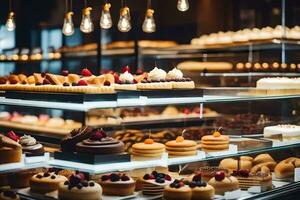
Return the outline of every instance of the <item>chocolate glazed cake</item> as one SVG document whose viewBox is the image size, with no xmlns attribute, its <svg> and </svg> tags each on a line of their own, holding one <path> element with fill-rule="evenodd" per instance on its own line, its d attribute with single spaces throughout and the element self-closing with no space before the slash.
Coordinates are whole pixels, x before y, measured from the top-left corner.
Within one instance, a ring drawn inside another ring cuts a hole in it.
<svg viewBox="0 0 300 200">
<path fill-rule="evenodd" d="M 124 143 L 113 138 L 107 136 L 103 130 L 95 130 L 88 139 L 86 139 L 81 142 L 77 143 L 76 147 L 76 151 L 80 153 L 100 154 L 116 154 L 124 152 Z"/>
</svg>

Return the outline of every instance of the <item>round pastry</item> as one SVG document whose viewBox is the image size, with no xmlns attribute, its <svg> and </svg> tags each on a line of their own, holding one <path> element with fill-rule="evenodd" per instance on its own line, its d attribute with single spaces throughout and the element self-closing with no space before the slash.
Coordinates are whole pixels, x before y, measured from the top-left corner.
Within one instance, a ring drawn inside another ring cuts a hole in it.
<svg viewBox="0 0 300 200">
<path fill-rule="evenodd" d="M 201 147 L 203 151 L 207 152 L 224 151 L 229 149 L 229 137 L 224 135 L 221 135 L 220 132 L 216 131 L 211 135 L 203 136 L 201 139 Z"/>
<path fill-rule="evenodd" d="M 84 140 L 81 142 L 77 143 L 76 147 L 76 151 L 80 153 L 100 154 L 118 154 L 124 152 L 124 143 L 113 138 L 107 136 L 105 132 L 102 130 L 95 130 L 88 139 Z"/>
<path fill-rule="evenodd" d="M 204 167 L 199 168 L 199 170 L 194 173 L 197 174 L 201 174 L 201 177 L 203 181 L 207 182 L 212 178 L 214 177 L 217 172 L 222 171 L 226 174 L 224 175 L 226 175 L 230 174 L 229 170 L 224 168 L 217 167 L 213 167 L 208 166 Z"/>
<path fill-rule="evenodd" d="M 32 176 L 36 174 L 41 172 L 45 172 L 47 170 L 44 168 L 37 168 L 35 169 L 30 169 L 22 171 L 19 171 L 14 173 L 10 173 L 9 176 L 9 183 L 12 188 L 22 188 L 29 187 L 30 183 L 30 180 Z"/>
<path fill-rule="evenodd" d="M 82 128 L 72 130 L 68 136 L 61 141 L 61 147 L 63 151 L 72 152 L 74 152 L 76 148 L 76 144 L 84 140 L 89 138 L 91 135 L 93 130 L 92 128 L 87 126 L 80 127 Z"/>
<path fill-rule="evenodd" d="M 275 162 L 273 158 L 268 154 L 260 154 L 253 159 L 253 164 L 256 165 L 261 163 L 270 162 Z"/>
<path fill-rule="evenodd" d="M 196 155 L 197 153 L 197 144 L 195 141 L 191 140 L 186 140 L 181 136 L 180 136 L 175 139 L 177 140 L 167 141 L 169 142 L 165 143 L 166 149 L 170 157 L 183 156 L 189 156 Z"/>
<path fill-rule="evenodd" d="M 0 135 L 0 164 L 11 163 L 20 162 L 21 160 L 22 152 L 22 146 L 13 140 L 1 134 Z"/>
<path fill-rule="evenodd" d="M 263 162 L 265 163 L 261 163 L 256 165 L 252 167 L 250 171 L 252 173 L 256 173 L 259 169 L 260 171 L 260 168 L 264 166 L 268 167 L 271 171 L 274 171 L 274 169 L 277 163 L 275 162 Z"/>
<path fill-rule="evenodd" d="M 190 188 L 192 188 L 192 200 L 199 200 L 197 199 L 206 200 L 210 200 L 214 198 L 215 193 L 215 189 L 210 185 L 205 182 L 202 182 L 202 178 L 201 174 L 198 174 L 193 177 L 192 182 L 189 183 Z"/>
<path fill-rule="evenodd" d="M 155 142 L 151 139 L 147 139 L 143 142 L 145 143 L 135 143 L 132 147 L 131 153 L 135 158 L 140 157 L 144 157 L 148 159 L 151 158 L 160 158 L 165 151 L 165 145 L 160 143 Z"/>
<path fill-rule="evenodd" d="M 102 186 L 103 190 L 103 194 L 115 196 L 128 196 L 133 194 L 135 189 L 135 181 L 130 177 L 125 174 L 120 174 L 122 173 L 116 174 L 117 173 L 113 173 L 108 175 L 103 175 L 100 179 L 99 184 Z"/>
<path fill-rule="evenodd" d="M 19 142 L 22 146 L 22 148 L 23 152 L 27 155 L 30 155 L 35 156 L 44 155 L 44 146 L 39 143 L 37 143 L 36 139 L 32 137 L 29 135 L 25 135 L 21 137 L 20 138 Z"/>
<path fill-rule="evenodd" d="M 291 178 L 294 176 L 294 169 L 298 167 L 300 167 L 300 159 L 295 157 L 291 157 L 291 158 L 286 159 L 282 161 L 277 164 L 274 170 L 275 174 L 276 177 L 280 179 Z"/>
<path fill-rule="evenodd" d="M 239 168 L 240 169 L 246 169 L 250 170 L 252 167 L 252 162 L 248 160 L 246 159 L 248 158 L 242 157 L 241 157 L 238 164 L 238 160 L 236 160 L 232 158 L 227 158 L 222 160 L 219 165 L 220 168 L 223 168 L 231 170 L 231 171 L 236 170 Z M 239 164 L 239 167 L 238 165 Z"/>
<path fill-rule="evenodd" d="M 142 180 L 142 193 L 145 195 L 160 195 L 163 193 L 164 189 L 164 187 L 172 182 L 172 180 L 171 176 L 163 173 L 159 173 L 155 171 L 154 171 L 150 174 L 146 174 L 142 177 L 141 182 Z"/>
<path fill-rule="evenodd" d="M 191 188 L 182 181 L 176 179 L 174 182 L 169 185 L 168 185 L 164 188 L 163 195 L 163 199 L 166 200 L 179 200 L 177 199 L 184 200 L 190 200 L 192 195 L 192 191 Z"/>
<path fill-rule="evenodd" d="M 63 176 L 57 175 L 54 173 L 44 172 L 46 173 L 39 173 L 34 175 L 30 180 L 30 187 L 31 191 L 39 193 L 45 193 L 57 190 L 58 188 L 59 183 L 67 181 L 67 178 Z"/>
<path fill-rule="evenodd" d="M 18 196 L 14 191 L 8 190 L 9 191 L 4 191 L 0 193 L 0 200 L 20 200 L 19 194 Z"/>
<path fill-rule="evenodd" d="M 214 178 L 210 179 L 208 183 L 209 184 L 214 187 L 215 191 L 216 194 L 223 195 L 228 191 L 231 191 L 239 189 L 239 184 L 238 179 L 233 176 L 226 177 L 224 172 L 220 171 L 222 172 L 217 172 Z"/>
<path fill-rule="evenodd" d="M 78 174 L 76 175 L 72 175 L 69 180 L 70 181 L 66 181 L 59 183 L 58 188 L 58 199 L 61 200 L 87 200 L 85 199 L 92 200 L 101 200 L 102 194 L 102 190 L 101 186 L 97 183 L 93 181 L 87 181 L 79 175 Z"/>
</svg>

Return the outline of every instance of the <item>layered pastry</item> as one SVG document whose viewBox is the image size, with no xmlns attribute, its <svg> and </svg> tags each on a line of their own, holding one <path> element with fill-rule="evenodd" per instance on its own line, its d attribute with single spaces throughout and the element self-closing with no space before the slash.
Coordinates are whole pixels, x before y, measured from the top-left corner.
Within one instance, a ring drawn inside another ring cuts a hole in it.
<svg viewBox="0 0 300 200">
<path fill-rule="evenodd" d="M 272 175 L 269 168 L 265 166 L 262 166 L 258 171 L 254 172 L 251 173 L 249 170 L 234 170 L 232 174 L 232 176 L 234 176 L 238 179 L 239 183 L 239 187 L 244 190 L 246 190 L 251 187 L 254 186 L 260 186 L 262 191 L 264 191 L 271 190 L 273 186 L 272 183 Z"/>
<path fill-rule="evenodd" d="M 30 180 L 35 174 L 44 172 L 48 171 L 44 168 L 35 168 L 37 169 L 32 169 L 24 170 L 12 173 L 11 173 L 8 175 L 9 181 L 10 186 L 13 188 L 22 188 L 29 187 L 30 185 Z"/>
<path fill-rule="evenodd" d="M 156 67 L 148 73 L 148 78 L 143 80 L 139 83 L 137 84 L 137 88 L 143 90 L 168 89 L 172 89 L 173 87 L 173 86 L 172 82 L 168 81 L 167 82 L 166 76 L 167 78 L 167 74 L 163 69 L 159 69 Z"/>
<path fill-rule="evenodd" d="M 223 195 L 225 194 L 225 192 L 231 191 L 239 189 L 239 184 L 238 179 L 233 176 L 230 176 L 226 177 L 224 172 L 222 171 L 218 172 L 217 172 L 213 178 L 209 180 L 208 184 L 214 187 L 215 191 L 216 194 Z"/>
<path fill-rule="evenodd" d="M 87 181 L 79 174 L 75 174 L 77 175 L 72 175 L 69 180 L 64 181 L 58 184 L 58 199 L 63 200 L 87 200 L 85 199 L 94 200 L 101 200 L 102 198 L 102 190 L 101 186 L 97 183 L 93 181 Z"/>
<path fill-rule="evenodd" d="M 76 151 L 79 153 L 100 154 L 119 154 L 124 152 L 124 143 L 106 135 L 106 133 L 102 130 L 96 129 L 91 135 L 89 138 L 82 141 L 76 144 Z"/>
<path fill-rule="evenodd" d="M 182 71 L 176 68 L 173 69 L 167 73 L 166 78 L 166 80 L 171 82 L 172 84 L 172 88 L 175 89 L 191 89 L 195 88 L 195 83 L 189 78 L 184 78 Z"/>
<path fill-rule="evenodd" d="M 87 126 L 80 127 L 82 128 L 72 130 L 69 135 L 64 138 L 61 142 L 61 147 L 62 151 L 69 152 L 74 152 L 76 149 L 76 144 L 84 140 L 89 138 L 93 132 L 93 130 L 91 127 Z"/>
<path fill-rule="evenodd" d="M 237 160 L 232 158 L 228 158 L 221 160 L 220 164 L 219 165 L 220 168 L 223 168 L 231 170 L 231 171 L 241 169 L 251 170 L 252 166 L 252 162 L 253 158 L 248 156 L 242 156 Z"/>
<path fill-rule="evenodd" d="M 168 200 L 179 200 L 177 199 L 184 200 L 190 200 L 192 196 L 192 192 L 191 188 L 182 181 L 180 180 L 175 179 L 174 182 L 169 185 L 165 186 L 163 193 L 163 199 Z"/>
<path fill-rule="evenodd" d="M 142 180 L 142 193 L 145 195 L 149 195 L 154 196 L 163 194 L 164 188 L 166 186 L 172 183 L 172 178 L 170 175 L 162 173 L 159 173 L 155 171 L 154 171 L 150 174 L 146 174 L 142 177 L 141 182 Z"/>
<path fill-rule="evenodd" d="M 179 136 L 175 139 L 177 140 L 167 141 L 169 142 L 165 143 L 166 149 L 170 157 L 185 156 L 192 156 L 197 154 L 197 144 L 195 141 L 191 140 L 185 140 L 183 136 Z"/>
<path fill-rule="evenodd" d="M 0 200 L 20 200 L 20 198 L 18 194 L 15 194 L 17 193 L 11 190 L 7 190 L 7 191 L 0 192 Z"/>
<path fill-rule="evenodd" d="M 58 75 L 47 73 L 41 73 L 43 74 L 35 73 L 28 77 L 22 74 L 15 75 L 13 74 L 7 78 L 3 77 L 0 82 L 0 90 L 16 90 L 35 91 L 42 92 L 75 93 L 114 93 L 114 78 L 112 74 L 106 74 L 98 76 L 93 75 L 88 69 L 83 69 L 81 76 L 76 74 L 71 74 L 66 70 L 62 71 L 62 75 Z"/>
<path fill-rule="evenodd" d="M 35 156 L 44 155 L 44 149 L 43 145 L 37 142 L 35 138 L 34 138 L 29 135 L 25 135 L 21 137 L 20 138 L 19 142 L 22 146 L 23 153 L 24 153 L 29 156 Z"/>
<path fill-rule="evenodd" d="M 298 78 L 277 77 L 271 77 L 273 78 L 265 78 L 259 79 L 256 83 L 256 88 L 261 89 L 271 90 L 288 89 L 299 89 L 300 87 L 300 79 Z"/>
<path fill-rule="evenodd" d="M 291 158 L 286 159 L 282 161 L 277 164 L 274 170 L 276 178 L 282 179 L 293 178 L 294 176 L 294 174 L 295 168 L 299 168 L 300 166 L 300 159 L 295 157 L 291 157 Z"/>
<path fill-rule="evenodd" d="M 287 124 L 283 124 L 281 125 L 273 126 L 269 126 L 264 128 L 264 137 L 267 138 L 278 138 L 279 135 L 283 141 L 294 140 L 299 140 L 300 138 L 300 126 Z"/>
<path fill-rule="evenodd" d="M 127 175 L 123 173 L 112 173 L 110 174 L 102 175 L 99 181 L 99 183 L 102 187 L 103 191 L 103 194 L 115 196 L 126 196 L 133 195 L 135 188 L 135 182 L 132 178 Z"/>
<path fill-rule="evenodd" d="M 136 86 L 137 81 L 135 80 L 133 75 L 130 73 L 130 69 L 129 67 L 125 67 L 122 69 L 122 73 L 120 75 L 114 74 L 115 82 L 114 86 L 116 90 L 137 90 L 137 84 Z"/>
<path fill-rule="evenodd" d="M 145 158 L 149 159 L 151 158 L 155 159 L 157 158 L 161 158 L 163 154 L 165 151 L 165 145 L 160 143 L 154 142 L 151 138 L 147 139 L 142 143 L 136 143 L 133 145 L 132 146 L 131 153 L 134 157 L 135 158 Z"/>
<path fill-rule="evenodd" d="M 212 200 L 214 197 L 215 193 L 215 189 L 210 185 L 205 182 L 202 181 L 201 173 L 193 177 L 192 182 L 189 183 L 189 186 L 192 190 L 192 200 L 199 200 L 197 199 L 206 200 Z"/>
<path fill-rule="evenodd" d="M 63 176 L 48 172 L 40 172 L 42 173 L 38 173 L 31 177 L 30 182 L 30 190 L 37 193 L 46 193 L 54 191 L 58 189 L 58 187 L 59 183 L 63 183 L 63 182 L 67 181 L 67 178 Z"/>
<path fill-rule="evenodd" d="M 222 134 L 218 131 L 216 131 L 211 135 L 203 136 L 201 139 L 201 147 L 203 151 L 208 152 L 224 151 L 229 149 L 229 137 L 225 135 L 220 135 Z"/>
<path fill-rule="evenodd" d="M 11 163 L 19 162 L 21 161 L 22 153 L 22 146 L 17 142 L 1 134 L 0 135 L 0 164 Z"/>
<path fill-rule="evenodd" d="M 211 178 L 215 177 L 216 173 L 222 171 L 224 172 L 226 176 L 230 174 L 229 170 L 224 168 L 209 166 L 204 166 L 206 167 L 202 167 L 198 169 L 195 173 L 196 175 L 200 174 L 203 181 L 208 182 Z"/>
</svg>

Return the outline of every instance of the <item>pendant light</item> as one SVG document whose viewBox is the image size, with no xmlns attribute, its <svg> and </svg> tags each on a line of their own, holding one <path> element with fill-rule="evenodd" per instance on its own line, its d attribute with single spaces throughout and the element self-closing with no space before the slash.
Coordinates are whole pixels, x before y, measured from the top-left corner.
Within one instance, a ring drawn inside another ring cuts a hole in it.
<svg viewBox="0 0 300 200">
<path fill-rule="evenodd" d="M 9 0 L 9 10 L 8 17 L 6 23 L 6 27 L 8 31 L 14 31 L 16 27 L 15 20 L 15 14 L 12 10 L 12 0 Z"/>
<path fill-rule="evenodd" d="M 72 11 L 72 0 L 69 1 L 71 2 L 70 3 L 68 7 L 68 2 L 69 0 L 66 0 L 66 9 L 64 21 L 63 27 L 62 31 L 64 35 L 69 36 L 73 35 L 74 31 L 74 25 L 73 23 L 72 16 L 74 13 Z"/>
<path fill-rule="evenodd" d="M 132 27 L 131 24 L 131 20 L 130 11 L 129 7 L 125 6 L 124 0 L 121 0 L 122 6 L 122 8 L 120 10 L 120 17 L 118 23 L 118 27 L 119 31 L 124 32 L 128 32 L 130 31 Z"/>
<path fill-rule="evenodd" d="M 102 10 L 100 22 L 100 27 L 104 29 L 108 29 L 111 28 L 113 23 L 112 20 L 110 12 L 111 4 L 106 1 L 105 2 L 105 3 Z"/>
<path fill-rule="evenodd" d="M 82 11 L 82 18 L 80 26 L 80 30 L 85 33 L 90 33 L 94 30 L 94 26 L 91 18 L 91 12 L 92 8 L 91 7 L 87 7 L 87 0 L 84 0 L 84 9 Z"/>
<path fill-rule="evenodd" d="M 188 10 L 189 8 L 189 1 L 187 0 L 178 0 L 177 5 L 177 9 L 180 11 L 184 12 Z"/>
<path fill-rule="evenodd" d="M 156 26 L 154 18 L 154 11 L 151 7 L 151 0 L 148 0 L 148 3 L 146 12 L 144 21 L 142 27 L 143 31 L 147 33 L 152 33 L 156 31 Z"/>
</svg>

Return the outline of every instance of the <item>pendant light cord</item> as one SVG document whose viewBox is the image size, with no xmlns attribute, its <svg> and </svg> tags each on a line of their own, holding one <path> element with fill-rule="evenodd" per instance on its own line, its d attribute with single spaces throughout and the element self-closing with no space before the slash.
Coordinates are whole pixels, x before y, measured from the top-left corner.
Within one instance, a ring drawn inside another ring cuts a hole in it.
<svg viewBox="0 0 300 200">
<path fill-rule="evenodd" d="M 121 7 L 124 8 L 126 3 L 125 4 L 125 0 L 121 0 Z"/>
<path fill-rule="evenodd" d="M 84 6 L 86 9 L 87 5 L 87 0 L 84 0 Z"/>
<path fill-rule="evenodd" d="M 68 0 L 65 0 L 65 13 L 68 13 L 69 9 L 68 11 Z"/>
<path fill-rule="evenodd" d="M 152 4 L 151 0 L 147 0 L 147 9 L 149 9 L 153 6 L 151 6 Z"/>
<path fill-rule="evenodd" d="M 72 1 L 73 0 L 70 0 L 69 5 L 69 10 L 72 11 L 73 10 Z"/>
<path fill-rule="evenodd" d="M 12 10 L 12 0 L 9 0 L 9 12 L 13 11 Z"/>
</svg>

